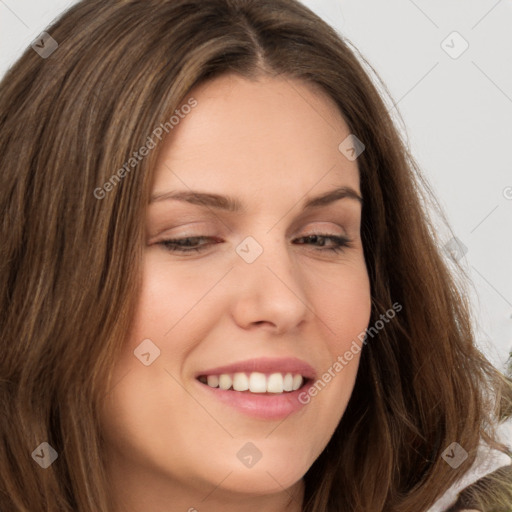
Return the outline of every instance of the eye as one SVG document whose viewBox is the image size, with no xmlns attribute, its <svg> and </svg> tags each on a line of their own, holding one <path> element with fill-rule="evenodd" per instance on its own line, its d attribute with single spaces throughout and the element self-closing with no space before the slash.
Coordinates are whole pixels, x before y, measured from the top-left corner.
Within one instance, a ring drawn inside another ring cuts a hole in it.
<svg viewBox="0 0 512 512">
<path fill-rule="evenodd" d="M 162 245 L 165 249 L 171 252 L 189 253 L 196 252 L 200 252 L 206 249 L 210 244 L 206 244 L 198 245 L 199 241 L 209 240 L 213 240 L 213 237 L 199 236 L 194 237 L 190 237 L 178 239 L 172 239 L 164 240 L 158 243 L 158 245 Z"/>
<path fill-rule="evenodd" d="M 342 236 L 326 234 L 312 234 L 295 240 L 305 240 L 310 242 L 314 244 L 318 243 L 319 248 L 316 250 L 323 251 L 331 251 L 337 253 L 343 252 L 347 248 L 352 247 L 352 241 L 346 237 Z M 332 245 L 326 246 L 326 241 L 330 241 Z"/>
<path fill-rule="evenodd" d="M 198 253 L 207 249 L 211 245 L 219 243 L 216 238 L 204 236 L 197 236 L 178 239 L 170 239 L 161 241 L 156 245 L 162 245 L 167 251 L 184 254 L 193 252 Z M 342 236 L 327 234 L 314 234 L 295 239 L 297 245 L 310 244 L 316 244 L 316 250 L 323 251 L 330 251 L 336 253 L 343 252 L 345 248 L 352 248 L 352 241 L 346 237 Z M 201 243 L 209 240 L 214 242 L 206 243 Z M 327 240 L 330 244 L 326 245 Z"/>
</svg>

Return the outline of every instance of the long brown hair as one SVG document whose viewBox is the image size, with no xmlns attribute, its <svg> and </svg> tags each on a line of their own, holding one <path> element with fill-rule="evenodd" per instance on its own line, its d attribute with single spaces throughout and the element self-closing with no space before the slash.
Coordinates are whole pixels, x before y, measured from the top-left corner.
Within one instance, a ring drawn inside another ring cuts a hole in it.
<svg viewBox="0 0 512 512">
<path fill-rule="evenodd" d="M 0 281 L 0 410 L 0 510 L 106 512 L 112 509 L 106 483 L 99 416 L 99 402 L 114 385 L 110 373 L 127 333 L 139 288 L 144 241 L 144 218 L 150 192 L 151 174 L 161 147 L 157 146 L 120 180 L 110 181 L 156 129 L 184 104 L 192 87 L 226 73 L 237 73 L 252 80 L 263 74 L 314 84 L 335 100 L 350 129 L 367 146 L 358 159 L 364 201 L 361 232 L 372 293 L 372 325 L 396 301 L 404 309 L 364 347 L 356 384 L 349 405 L 328 446 L 305 475 L 304 512 L 345 511 L 424 511 L 471 466 L 481 436 L 494 446 L 492 423 L 509 402 L 510 384 L 475 347 L 470 312 L 461 283 L 456 282 L 425 209 L 425 201 L 436 204 L 427 183 L 402 140 L 382 98 L 363 65 L 364 59 L 333 29 L 296 0 L 81 0 L 46 30 L 59 46 L 45 58 L 29 47 L 0 83 L 0 210 L 1 214 Z M 470 453 L 466 463 L 453 470 L 440 456 L 453 441 Z M 30 456 L 43 441 L 57 451 L 58 460 L 44 470 Z M 503 482 L 491 492 L 496 502 L 512 500 L 511 488 Z"/>
</svg>

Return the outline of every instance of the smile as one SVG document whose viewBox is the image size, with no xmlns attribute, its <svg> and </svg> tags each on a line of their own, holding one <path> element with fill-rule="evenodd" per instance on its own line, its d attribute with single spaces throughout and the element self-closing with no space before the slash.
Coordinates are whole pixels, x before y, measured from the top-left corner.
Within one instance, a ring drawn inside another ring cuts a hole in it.
<svg viewBox="0 0 512 512">
<path fill-rule="evenodd" d="M 268 420 L 280 420 L 301 409 L 306 405 L 298 399 L 299 395 L 312 385 L 316 374 L 312 366 L 298 358 L 259 358 L 240 362 L 199 372 L 195 375 L 201 393 L 205 393 L 209 399 L 226 405 L 248 416 Z"/>
<path fill-rule="evenodd" d="M 218 375 L 199 376 L 199 381 L 213 388 L 219 388 L 223 390 L 230 390 L 242 392 L 247 391 L 251 393 L 265 393 L 280 394 L 297 390 L 302 387 L 305 379 L 302 375 L 289 373 L 273 373 L 268 375 L 258 372 L 252 372 L 248 374 L 243 372 L 239 372 L 232 374 L 225 373 Z"/>
</svg>

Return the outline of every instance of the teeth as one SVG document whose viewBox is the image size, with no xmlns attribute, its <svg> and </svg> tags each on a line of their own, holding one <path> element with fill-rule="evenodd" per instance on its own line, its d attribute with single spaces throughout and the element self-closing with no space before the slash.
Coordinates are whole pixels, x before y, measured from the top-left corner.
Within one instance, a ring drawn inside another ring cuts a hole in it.
<svg viewBox="0 0 512 512">
<path fill-rule="evenodd" d="M 267 392 L 272 393 L 281 393 L 284 391 L 283 384 L 283 378 L 282 374 L 278 373 L 273 373 L 275 374 L 271 374 L 268 378 L 267 385 Z"/>
<path fill-rule="evenodd" d="M 227 390 L 231 388 L 232 384 L 232 380 L 230 375 L 225 374 L 221 374 L 219 377 L 219 385 L 220 389 Z"/>
<path fill-rule="evenodd" d="M 268 375 L 258 372 L 253 372 L 248 375 L 246 373 L 240 372 L 233 375 L 228 374 L 212 375 L 200 378 L 201 382 L 205 383 L 211 387 L 226 390 L 232 389 L 239 392 L 248 391 L 254 393 L 269 393 L 278 394 L 298 390 L 303 384 L 304 380 L 302 375 L 288 373 L 284 374 L 280 373 L 275 373 Z"/>
<path fill-rule="evenodd" d="M 213 387 L 218 387 L 219 385 L 219 377 L 216 375 L 212 375 L 207 377 L 207 382 L 208 386 Z"/>
<path fill-rule="evenodd" d="M 293 389 L 293 376 L 291 373 L 287 373 L 284 378 L 283 387 L 284 391 L 292 391 Z"/>
<path fill-rule="evenodd" d="M 250 373 L 249 382 L 249 390 L 254 393 L 265 393 L 267 390 L 267 385 L 266 378 L 265 374 L 257 372 Z"/>
<path fill-rule="evenodd" d="M 236 391 L 245 391 L 249 389 L 249 380 L 245 373 L 236 373 L 234 374 L 233 383 L 233 389 Z M 211 386 L 214 387 L 216 386 Z"/>
<path fill-rule="evenodd" d="M 293 390 L 297 390 L 298 389 L 302 386 L 303 380 L 303 379 L 301 375 L 295 375 L 293 378 Z"/>
</svg>

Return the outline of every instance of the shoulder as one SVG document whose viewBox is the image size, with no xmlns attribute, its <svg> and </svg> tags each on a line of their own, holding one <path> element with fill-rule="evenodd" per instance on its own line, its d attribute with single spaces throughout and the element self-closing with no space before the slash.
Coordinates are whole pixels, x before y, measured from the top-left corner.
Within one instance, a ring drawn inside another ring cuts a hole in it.
<svg viewBox="0 0 512 512">
<path fill-rule="evenodd" d="M 501 480 L 510 480 L 512 486 L 512 460 L 511 456 L 498 450 L 490 448 L 485 442 L 481 441 L 474 463 L 462 477 L 442 496 L 435 503 L 427 512 L 480 512 L 479 508 L 475 508 L 476 502 L 474 498 L 475 494 L 488 492 L 496 476 Z M 500 424 L 497 430 L 499 439 L 503 444 L 507 445 L 512 453 L 512 417 Z"/>
</svg>

